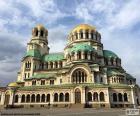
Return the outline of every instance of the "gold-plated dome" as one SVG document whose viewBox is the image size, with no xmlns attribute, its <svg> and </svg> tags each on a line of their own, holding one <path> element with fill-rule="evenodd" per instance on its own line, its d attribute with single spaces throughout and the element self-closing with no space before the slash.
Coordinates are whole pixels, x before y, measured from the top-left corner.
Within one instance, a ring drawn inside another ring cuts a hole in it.
<svg viewBox="0 0 140 116">
<path fill-rule="evenodd" d="M 16 82 L 12 82 L 8 84 L 8 87 L 15 87 L 19 86 Z"/>
<path fill-rule="evenodd" d="M 37 26 L 36 24 L 36 29 L 37 27 L 40 31 L 40 29 L 45 29 L 45 28 L 42 24 L 38 24 Z"/>
<path fill-rule="evenodd" d="M 73 33 L 77 31 L 78 32 L 81 30 L 91 30 L 95 31 L 96 29 L 96 28 L 87 24 L 81 24 L 77 26 L 71 31 Z"/>
</svg>

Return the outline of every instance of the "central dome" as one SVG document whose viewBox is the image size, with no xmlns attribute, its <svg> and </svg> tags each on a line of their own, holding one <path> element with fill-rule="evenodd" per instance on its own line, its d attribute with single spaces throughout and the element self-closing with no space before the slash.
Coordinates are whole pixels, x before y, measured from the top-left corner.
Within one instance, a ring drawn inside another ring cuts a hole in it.
<svg viewBox="0 0 140 116">
<path fill-rule="evenodd" d="M 91 30 L 95 31 L 96 29 L 96 28 L 87 24 L 81 24 L 77 26 L 72 30 L 72 33 L 77 32 L 75 31 L 79 32 L 81 30 Z"/>
</svg>

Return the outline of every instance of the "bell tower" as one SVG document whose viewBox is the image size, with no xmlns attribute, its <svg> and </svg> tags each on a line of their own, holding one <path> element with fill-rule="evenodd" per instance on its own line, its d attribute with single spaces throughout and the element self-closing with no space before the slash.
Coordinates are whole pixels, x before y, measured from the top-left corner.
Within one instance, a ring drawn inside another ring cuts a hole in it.
<svg viewBox="0 0 140 116">
<path fill-rule="evenodd" d="M 48 30 L 46 29 L 45 28 L 43 25 L 39 24 L 33 28 L 32 31 L 32 36 L 30 41 L 27 45 L 27 52 L 30 50 L 39 50 L 39 51 L 41 55 L 48 54 L 49 53 L 48 40 Z"/>
</svg>

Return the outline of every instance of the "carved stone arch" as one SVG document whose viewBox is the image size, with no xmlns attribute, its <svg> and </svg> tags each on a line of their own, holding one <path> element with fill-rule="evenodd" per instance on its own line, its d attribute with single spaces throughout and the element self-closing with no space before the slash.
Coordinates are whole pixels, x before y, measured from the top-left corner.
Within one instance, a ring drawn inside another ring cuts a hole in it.
<svg viewBox="0 0 140 116">
<path fill-rule="evenodd" d="M 11 91 L 10 92 L 9 90 L 5 92 L 5 96 L 4 105 L 8 105 L 10 101 Z"/>
<path fill-rule="evenodd" d="M 85 78 L 85 81 L 80 81 L 83 82 L 88 82 L 89 81 L 91 77 L 90 78 L 91 72 L 91 71 L 89 67 L 85 65 L 75 65 L 77 66 L 73 66 L 70 70 L 69 72 L 70 76 L 70 80 L 71 82 L 75 81 L 71 79 L 74 79 L 73 75 L 74 77 L 74 72 L 77 70 L 82 70 L 80 71 L 84 72 L 85 76 L 81 76 L 77 77 L 78 78 Z M 81 74 L 83 75 L 83 73 Z M 79 75 L 81 75 L 80 73 Z M 76 77 L 76 74 L 75 75 Z"/>
<path fill-rule="evenodd" d="M 79 88 L 75 88 L 74 92 L 75 90 L 75 104 L 80 103 L 81 103 L 81 94 L 82 90 Z"/>
</svg>

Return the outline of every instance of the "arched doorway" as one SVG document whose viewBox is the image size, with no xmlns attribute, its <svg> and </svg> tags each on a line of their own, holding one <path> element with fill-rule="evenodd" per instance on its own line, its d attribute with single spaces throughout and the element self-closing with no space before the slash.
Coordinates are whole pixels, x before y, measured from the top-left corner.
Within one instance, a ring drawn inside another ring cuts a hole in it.
<svg viewBox="0 0 140 116">
<path fill-rule="evenodd" d="M 5 97 L 4 105 L 8 105 L 10 100 L 10 92 L 6 92 Z"/>
<path fill-rule="evenodd" d="M 80 103 L 81 103 L 81 93 L 80 89 L 77 88 L 75 91 L 75 104 Z"/>
</svg>

